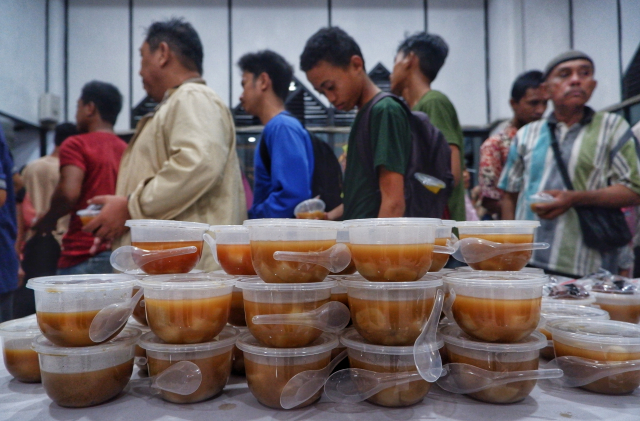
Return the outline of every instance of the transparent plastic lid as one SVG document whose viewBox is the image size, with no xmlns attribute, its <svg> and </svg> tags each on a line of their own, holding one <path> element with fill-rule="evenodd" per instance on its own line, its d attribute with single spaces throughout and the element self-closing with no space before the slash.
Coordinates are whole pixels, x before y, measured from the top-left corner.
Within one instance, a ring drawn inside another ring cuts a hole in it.
<svg viewBox="0 0 640 421">
<path fill-rule="evenodd" d="M 535 228 L 540 226 L 540 221 L 514 220 L 502 220 L 500 221 L 462 221 L 456 223 L 456 227 L 482 227 L 493 228 L 516 227 L 521 228 L 526 227 Z"/>
<path fill-rule="evenodd" d="M 526 338 L 514 343 L 489 343 L 476 340 L 467 335 L 455 324 L 450 324 L 441 328 L 440 331 L 445 343 L 457 346 L 466 349 L 470 349 L 489 352 L 528 352 L 538 350 L 547 346 L 547 339 L 545 335 L 536 331 Z"/>
<path fill-rule="evenodd" d="M 349 233 L 348 229 L 340 229 L 337 234 L 337 236 L 336 241 L 342 243 L 348 243 L 350 242 Z"/>
<path fill-rule="evenodd" d="M 326 206 L 325 202 L 320 199 L 312 198 L 299 203 L 294 209 L 294 215 L 299 215 L 300 213 L 315 212 L 324 212 Z"/>
<path fill-rule="evenodd" d="M 443 285 L 442 277 L 440 276 L 428 274 L 416 281 L 410 282 L 372 282 L 367 280 L 359 274 L 355 274 L 353 275 L 345 276 L 339 281 L 342 286 L 349 287 L 376 290 L 407 290 L 437 287 Z"/>
<path fill-rule="evenodd" d="M 234 345 L 240 334 L 238 330 L 230 326 L 225 326 L 221 333 L 213 340 L 208 342 L 195 344 L 170 344 L 166 343 L 160 339 L 151 332 L 145 333 L 139 340 L 138 345 L 145 350 L 168 353 L 187 352 L 197 352 L 214 350 Z"/>
<path fill-rule="evenodd" d="M 450 227 L 454 227 L 457 225 L 458 221 L 452 220 L 447 220 L 443 219 L 442 221 L 441 219 L 441 225 L 450 226 Z"/>
<path fill-rule="evenodd" d="M 221 287 L 234 286 L 237 278 L 231 275 L 207 273 L 189 273 L 185 274 L 161 275 L 148 276 L 137 280 L 137 285 L 142 287 L 156 290 L 195 289 L 214 287 Z"/>
<path fill-rule="evenodd" d="M 99 275 L 89 274 L 87 275 L 65 275 L 42 277 L 29 279 L 26 286 L 31 289 L 38 291 L 56 292 L 57 291 L 80 291 L 95 290 L 133 287 L 136 277 L 125 274 L 109 274 Z"/>
<path fill-rule="evenodd" d="M 503 271 L 505 272 L 493 271 L 454 271 L 443 275 L 444 282 L 449 284 L 479 287 L 536 287 L 545 285 L 548 281 L 547 275 L 541 275 L 534 273 Z"/>
<path fill-rule="evenodd" d="M 588 318 L 608 320 L 610 315 L 607 311 L 597 308 L 579 305 L 564 304 L 558 303 L 553 303 L 543 302 L 541 309 L 541 314 L 547 322 L 562 318 Z"/>
<path fill-rule="evenodd" d="M 506 271 L 491 271 L 475 270 L 468 266 L 464 266 L 453 269 L 443 269 L 439 272 L 446 270 L 457 272 L 473 272 L 479 274 L 491 275 L 496 274 L 504 274 Z M 519 271 L 515 271 L 511 273 L 521 273 L 541 275 L 545 275 L 544 269 L 529 267 L 525 267 Z"/>
<path fill-rule="evenodd" d="M 138 220 L 128 220 L 125 222 L 125 226 L 134 228 L 137 227 L 147 227 L 170 228 L 190 229 L 205 230 L 205 231 L 209 229 L 209 225 L 201 223 L 193 222 L 180 221 L 168 220 L 161 220 L 142 219 Z"/>
<path fill-rule="evenodd" d="M 617 321 L 606 320 L 582 319 L 560 319 L 547 323 L 546 328 L 555 336 L 566 337 L 591 343 L 619 345 L 640 345 L 640 325 Z"/>
<path fill-rule="evenodd" d="M 54 345 L 42 335 L 37 337 L 32 344 L 32 348 L 37 352 L 43 354 L 62 356 L 77 356 L 99 354 L 113 349 L 135 345 L 142 333 L 139 329 L 129 327 L 125 327 L 116 338 L 104 343 L 98 345 L 83 347 L 61 347 Z"/>
<path fill-rule="evenodd" d="M 357 219 L 344 221 L 343 223 L 346 228 L 355 227 L 393 226 L 407 226 L 430 225 L 440 225 L 441 220 L 436 218 L 369 218 L 365 219 Z"/>
<path fill-rule="evenodd" d="M 263 346 L 258 340 L 249 333 L 245 333 L 239 337 L 236 343 L 237 348 L 245 352 L 256 355 L 260 355 L 270 357 L 291 357 L 315 355 L 330 351 L 339 345 L 339 341 L 335 335 L 324 333 L 317 339 L 308 346 L 299 348 L 271 348 Z"/>
<path fill-rule="evenodd" d="M 99 213 L 100 215 L 101 210 L 88 209 L 84 209 L 76 212 L 77 215 L 82 217 L 83 216 L 97 216 Z"/>
<path fill-rule="evenodd" d="M 218 232 L 248 232 L 248 228 L 246 226 L 240 225 L 213 225 L 209 227 L 209 231 Z"/>
<path fill-rule="evenodd" d="M 267 283 L 256 276 L 250 276 L 252 277 L 244 276 L 241 280 L 237 281 L 236 286 L 241 289 L 260 291 L 303 291 L 322 290 L 334 288 L 338 285 L 338 281 L 325 279 L 323 282 L 299 283 Z"/>
<path fill-rule="evenodd" d="M 0 337 L 14 338 L 15 337 L 34 337 L 42 334 L 38 324 L 35 314 L 26 317 L 5 322 L 0 324 Z"/>
<path fill-rule="evenodd" d="M 274 218 L 272 219 L 259 219 L 245 220 L 243 225 L 249 227 L 272 228 L 276 227 L 295 228 L 320 228 L 336 230 L 342 228 L 342 223 L 333 221 L 302 219 L 294 219 Z"/>
<path fill-rule="evenodd" d="M 348 348 L 363 352 L 369 353 L 389 355 L 414 355 L 414 346 L 386 346 L 370 344 L 353 328 L 348 328 L 340 336 L 340 343 Z M 442 339 L 438 339 L 435 346 L 431 345 L 429 350 L 433 351 L 441 348 L 445 345 Z"/>
</svg>

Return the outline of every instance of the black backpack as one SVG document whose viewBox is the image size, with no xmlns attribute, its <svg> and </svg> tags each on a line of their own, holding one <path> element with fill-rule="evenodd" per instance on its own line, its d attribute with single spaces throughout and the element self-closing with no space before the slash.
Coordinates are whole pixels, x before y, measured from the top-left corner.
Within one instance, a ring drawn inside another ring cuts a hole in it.
<svg viewBox="0 0 640 421">
<path fill-rule="evenodd" d="M 406 103 L 396 96 L 389 93 L 381 92 L 361 111 L 363 114 L 360 119 L 357 129 L 355 140 L 361 159 L 371 167 L 377 179 L 377 175 L 373 166 L 373 153 L 370 138 L 370 127 L 371 111 L 374 105 L 384 98 L 391 97 L 402 105 L 410 121 L 411 133 L 411 155 L 404 177 L 405 217 L 420 217 L 443 218 L 447 203 L 454 186 L 454 180 L 451 170 L 451 150 L 442 133 L 431 123 L 427 114 L 410 110 Z M 415 173 L 423 173 L 434 177 L 444 182 L 446 186 L 436 194 L 424 187 L 415 177 Z"/>
<path fill-rule="evenodd" d="M 312 197 L 318 197 L 324 201 L 326 206 L 326 211 L 329 211 L 342 204 L 342 194 L 343 188 L 342 169 L 330 145 L 323 141 L 313 133 L 307 131 L 310 137 L 312 145 L 314 157 L 314 169 L 312 179 Z M 271 174 L 271 161 L 266 143 L 261 140 L 259 147 L 259 154 L 267 172 Z"/>
</svg>

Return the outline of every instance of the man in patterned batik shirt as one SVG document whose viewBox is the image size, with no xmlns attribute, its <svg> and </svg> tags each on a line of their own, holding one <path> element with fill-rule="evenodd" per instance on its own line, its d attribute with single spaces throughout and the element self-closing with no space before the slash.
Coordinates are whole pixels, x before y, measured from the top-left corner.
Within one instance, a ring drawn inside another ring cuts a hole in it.
<svg viewBox="0 0 640 421">
<path fill-rule="evenodd" d="M 593 60 L 587 54 L 577 51 L 569 51 L 554 58 L 546 67 L 543 86 L 554 105 L 554 111 L 549 117 L 527 125 L 520 129 L 513 141 L 498 186 L 506 192 L 502 204 L 503 219 L 540 220 L 541 225 L 535 232 L 534 242 L 548 242 L 551 246 L 548 250 L 534 250 L 531 264 L 548 272 L 573 277 L 581 277 L 602 268 L 615 270 L 617 265 L 617 251 L 602 253 L 585 245 L 577 213 L 573 207 L 583 205 L 614 208 L 640 205 L 640 163 L 638 157 L 639 146 L 626 121 L 616 114 L 594 111 L 586 105 L 596 85 Z M 567 190 L 564 183 L 551 146 L 552 133 L 557 139 L 561 156 L 575 190 Z M 530 196 L 543 191 L 555 197 L 551 203 L 531 203 Z"/>
</svg>

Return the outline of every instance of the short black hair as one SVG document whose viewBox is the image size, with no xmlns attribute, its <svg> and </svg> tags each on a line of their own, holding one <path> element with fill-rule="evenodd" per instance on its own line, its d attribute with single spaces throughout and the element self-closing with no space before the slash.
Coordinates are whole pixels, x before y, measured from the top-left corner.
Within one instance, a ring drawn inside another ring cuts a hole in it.
<svg viewBox="0 0 640 421">
<path fill-rule="evenodd" d="M 449 47 L 441 36 L 434 34 L 429 34 L 425 32 L 418 32 L 406 38 L 399 46 L 397 51 L 406 55 L 412 52 L 418 57 L 421 72 L 428 78 L 430 82 L 433 82 L 444 63 L 449 51 Z"/>
<path fill-rule="evenodd" d="M 266 72 L 271 80 L 274 92 L 284 103 L 289 93 L 289 87 L 293 77 L 293 67 L 280 55 L 270 50 L 264 50 L 254 53 L 248 53 L 242 56 L 238 62 L 238 65 L 242 72 L 252 73 L 256 78 L 261 74 Z"/>
<path fill-rule="evenodd" d="M 166 42 L 171 50 L 177 55 L 183 66 L 192 71 L 196 71 L 201 75 L 203 71 L 202 65 L 203 61 L 203 49 L 201 41 L 198 34 L 191 24 L 183 20 L 183 18 L 173 18 L 167 21 L 155 22 L 147 29 L 145 42 L 147 42 L 152 52 L 156 50 L 161 42 Z"/>
<path fill-rule="evenodd" d="M 543 73 L 537 70 L 532 70 L 521 74 L 517 77 L 512 86 L 511 93 L 511 97 L 515 102 L 519 102 L 526 94 L 527 90 L 533 88 L 533 89 L 537 88 L 544 82 Z"/>
<path fill-rule="evenodd" d="M 54 142 L 55 146 L 60 146 L 66 138 L 79 134 L 76 124 L 68 122 L 58 124 L 55 128 L 55 133 Z"/>
<path fill-rule="evenodd" d="M 321 61 L 325 61 L 332 65 L 343 68 L 347 67 L 350 63 L 352 55 L 358 56 L 362 58 L 364 65 L 364 60 L 360 48 L 354 39 L 339 27 L 331 27 L 327 28 L 322 28 L 309 38 L 300 57 L 300 64 L 301 70 L 306 72 L 314 68 Z"/>
<path fill-rule="evenodd" d="M 80 98 L 84 104 L 94 103 L 102 119 L 114 125 L 115 125 L 118 115 L 122 108 L 123 99 L 121 93 L 114 85 L 96 80 L 89 82 L 83 86 Z"/>
</svg>

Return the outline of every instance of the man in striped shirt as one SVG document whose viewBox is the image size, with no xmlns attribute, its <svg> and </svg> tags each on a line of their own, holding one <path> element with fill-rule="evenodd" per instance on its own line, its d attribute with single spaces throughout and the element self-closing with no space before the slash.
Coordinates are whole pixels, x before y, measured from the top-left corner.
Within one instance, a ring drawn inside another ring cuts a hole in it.
<svg viewBox="0 0 640 421">
<path fill-rule="evenodd" d="M 541 224 L 535 235 L 535 242 L 547 242 L 552 246 L 548 249 L 535 251 L 530 263 L 549 272 L 574 277 L 584 276 L 602 267 L 617 271 L 616 264 L 617 251 L 602 253 L 585 245 L 574 206 L 585 205 L 616 208 L 640 205 L 640 163 L 638 157 L 640 146 L 632 134 L 628 123 L 618 115 L 605 112 L 595 112 L 586 105 L 597 83 L 594 78 L 594 64 L 590 57 L 580 51 L 569 51 L 553 59 L 546 67 L 543 86 L 554 105 L 554 111 L 549 117 L 527 125 L 519 130 L 512 144 L 498 187 L 506 192 L 502 206 L 503 219 L 539 220 Z M 552 132 L 558 141 L 560 152 L 575 190 L 566 189 L 551 146 Z M 540 191 L 556 197 L 553 202 L 533 204 L 529 198 Z"/>
</svg>

